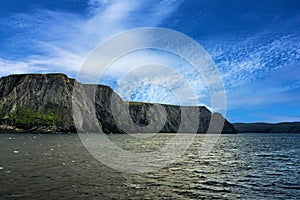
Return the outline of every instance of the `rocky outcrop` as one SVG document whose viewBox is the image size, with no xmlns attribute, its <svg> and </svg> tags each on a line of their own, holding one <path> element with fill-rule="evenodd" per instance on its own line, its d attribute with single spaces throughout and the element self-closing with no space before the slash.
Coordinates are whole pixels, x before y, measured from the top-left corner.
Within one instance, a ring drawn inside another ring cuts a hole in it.
<svg viewBox="0 0 300 200">
<path fill-rule="evenodd" d="M 91 111 L 90 116 L 94 115 L 103 132 L 108 133 L 141 132 L 196 132 L 206 133 L 212 118 L 216 121 L 220 120 L 220 124 L 213 124 L 209 132 L 214 132 L 214 126 L 222 126 L 224 120 L 223 133 L 236 133 L 235 128 L 225 119 L 219 113 L 212 113 L 203 106 L 195 107 L 182 107 L 170 105 L 157 104 L 133 102 L 124 102 L 110 87 L 102 85 L 92 85 L 82 84 L 73 79 L 68 78 L 65 74 L 26 74 L 22 75 L 12 75 L 0 78 L 0 132 L 75 132 L 79 129 L 82 131 L 98 131 L 93 129 L 95 121 L 89 119 L 89 116 L 81 114 L 94 107 L 95 112 Z M 75 127 L 74 119 L 80 126 Z M 110 101 L 113 96 L 114 104 Z"/>
<path fill-rule="evenodd" d="M 242 133 L 300 133 L 300 122 L 283 122 L 281 123 L 277 123 L 273 124 L 269 123 L 234 123 L 234 127 L 236 128 L 237 132 Z"/>
<path fill-rule="evenodd" d="M 60 74 L 50 74 L 46 75 L 34 74 L 29 74 L 27 75 L 13 75 L 6 77 L 0 78 L 0 122 L 3 131 L 7 131 L 3 128 L 7 125 L 14 128 L 9 131 L 22 131 L 57 132 L 72 132 L 76 131 L 73 122 L 71 111 L 72 106 L 71 102 L 73 85 L 75 80 L 69 79 L 66 75 Z"/>
</svg>

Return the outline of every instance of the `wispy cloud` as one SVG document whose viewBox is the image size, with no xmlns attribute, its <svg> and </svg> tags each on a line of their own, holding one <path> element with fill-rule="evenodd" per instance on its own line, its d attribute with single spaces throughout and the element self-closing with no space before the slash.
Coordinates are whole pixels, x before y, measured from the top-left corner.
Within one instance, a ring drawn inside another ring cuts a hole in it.
<svg viewBox="0 0 300 200">
<path fill-rule="evenodd" d="M 300 63 L 300 46 L 297 44 L 300 40 L 300 35 L 282 35 L 272 36 L 271 33 L 265 33 L 265 35 L 259 35 L 226 41 L 219 43 L 214 43 L 213 48 L 209 47 L 208 50 L 212 56 L 222 73 L 228 89 L 231 88 L 237 88 L 242 84 L 258 80 L 275 71 L 282 67 L 292 64 Z"/>
<path fill-rule="evenodd" d="M 110 66 L 103 75 L 100 83 L 112 86 L 124 100 L 156 102 L 157 103 L 165 103 L 181 105 L 210 104 L 209 93 L 206 85 L 200 73 L 189 63 L 182 58 L 171 53 L 160 50 L 148 49 L 133 51 L 119 58 L 114 62 Z"/>
<path fill-rule="evenodd" d="M 255 80 L 251 82 L 247 81 L 243 82 L 241 81 L 237 90 L 231 89 L 228 93 L 229 99 L 228 103 L 230 107 L 235 109 L 242 108 L 246 106 L 251 107 L 257 107 L 270 105 L 287 104 L 292 104 L 298 107 L 300 100 L 298 93 L 300 89 L 299 71 L 300 63 L 295 64 L 283 66 L 279 68 L 268 73 L 266 77 L 262 77 L 258 80 Z"/>
<path fill-rule="evenodd" d="M 60 71 L 74 76 L 89 52 L 99 43 L 112 35 L 128 29 L 144 26 L 157 26 L 175 10 L 181 1 L 137 1 L 115 0 L 111 1 L 91 0 L 89 3 L 88 13 L 84 15 L 77 13 L 71 13 L 41 9 L 37 10 L 32 14 L 24 13 L 17 13 L 0 20 L 2 28 L 7 29 L 12 33 L 10 37 L 2 47 L 3 50 L 0 55 L 1 60 L 0 71 L 5 72 L 9 68 L 9 73 L 17 73 L 36 72 L 37 70 L 45 72 Z M 7 73 L 2 73 L 1 76 Z"/>
<path fill-rule="evenodd" d="M 225 40 L 219 43 L 213 42 L 208 46 L 207 50 L 212 56 L 220 70 L 223 76 L 227 94 L 229 109 L 243 108 L 245 106 L 253 106 L 253 108 L 265 105 L 293 101 L 297 101 L 287 94 L 299 89 L 299 75 L 300 53 L 300 45 L 299 47 L 300 36 L 295 34 L 285 33 L 274 33 L 266 30 L 259 34 L 247 37 L 236 38 L 232 40 Z"/>
</svg>

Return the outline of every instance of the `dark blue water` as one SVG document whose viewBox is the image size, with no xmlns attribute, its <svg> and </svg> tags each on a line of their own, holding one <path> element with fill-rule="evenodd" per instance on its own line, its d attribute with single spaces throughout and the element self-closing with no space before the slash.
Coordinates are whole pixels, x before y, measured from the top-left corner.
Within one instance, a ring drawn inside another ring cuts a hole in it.
<svg viewBox="0 0 300 200">
<path fill-rule="evenodd" d="M 84 147 L 77 135 L 55 135 L 49 134 L 45 135 L 29 134 L 0 134 L 0 199 L 52 199 L 56 198 L 63 199 L 300 199 L 300 134 L 254 134 L 222 135 L 213 149 L 207 156 L 199 157 L 197 147 L 200 143 L 195 142 L 182 158 L 162 169 L 150 173 L 138 174 L 133 174 L 118 172 L 100 163 L 91 156 Z M 110 135 L 111 140 L 130 150 L 134 144 L 130 142 L 122 135 Z M 153 139 L 151 146 L 161 143 L 162 139 Z M 204 137 L 199 135 L 197 141 Z"/>
</svg>

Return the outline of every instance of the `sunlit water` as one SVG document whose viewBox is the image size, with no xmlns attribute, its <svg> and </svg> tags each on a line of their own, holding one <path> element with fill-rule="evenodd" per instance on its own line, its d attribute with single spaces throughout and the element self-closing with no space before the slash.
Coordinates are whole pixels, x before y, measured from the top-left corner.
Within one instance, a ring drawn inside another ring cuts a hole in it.
<svg viewBox="0 0 300 200">
<path fill-rule="evenodd" d="M 222 135 L 212 151 L 206 156 L 198 157 L 198 147 L 203 136 L 199 135 L 194 143 L 184 157 L 157 171 L 141 174 L 132 174 L 119 172 L 103 165 L 93 158 L 84 147 L 76 134 L 71 135 L 65 134 L 60 135 L 50 134 L 45 135 L 31 134 L 0 134 L 0 199 L 7 199 L 141 199 L 300 199 L 300 134 L 254 134 Z M 162 138 L 157 137 L 142 144 L 136 140 L 129 140 L 125 135 L 109 135 L 108 137 L 117 145 L 127 150 L 147 152 L 159 148 L 166 139 L 173 135 L 166 135 Z"/>
</svg>

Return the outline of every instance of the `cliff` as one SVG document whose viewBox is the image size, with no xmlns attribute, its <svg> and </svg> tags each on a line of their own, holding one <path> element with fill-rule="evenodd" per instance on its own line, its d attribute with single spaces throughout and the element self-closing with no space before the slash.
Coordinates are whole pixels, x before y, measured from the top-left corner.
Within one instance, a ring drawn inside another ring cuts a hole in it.
<svg viewBox="0 0 300 200">
<path fill-rule="evenodd" d="M 236 128 L 237 132 L 242 133 L 300 133 L 300 122 L 283 122 L 281 123 L 273 123 L 275 124 L 267 123 L 234 123 L 234 127 Z"/>
<path fill-rule="evenodd" d="M 190 132 L 189 126 L 199 122 L 197 132 L 202 133 L 206 133 L 212 117 L 216 117 L 225 121 L 223 129 L 223 133 L 236 133 L 235 128 L 225 119 L 219 113 L 212 113 L 203 106 L 195 107 L 182 107 L 170 105 L 132 102 L 124 102 L 110 87 L 102 85 L 90 85 L 82 84 L 73 79 L 68 78 L 65 74 L 24 74 L 22 75 L 12 75 L 0 78 L 0 132 L 7 132 L 76 132 L 74 121 L 74 117 L 77 113 L 73 116 L 72 98 L 74 90 L 74 85 L 82 89 L 85 93 L 94 88 L 94 96 L 89 99 L 84 99 L 91 104 L 93 97 L 95 100 L 95 107 L 97 119 L 102 129 L 106 133 L 124 133 L 124 129 L 128 132 L 143 132 L 143 127 L 151 123 L 151 108 L 158 105 L 164 108 L 166 114 L 166 118 L 160 120 L 164 122 L 159 130 L 161 132 Z M 122 121 L 121 129 L 112 111 L 119 112 L 120 117 L 124 114 L 121 108 L 124 106 L 129 106 L 129 110 L 130 120 Z M 197 109 L 199 112 L 197 119 L 193 118 L 179 130 L 182 115 L 188 116 L 191 109 Z M 88 129 L 92 127 L 91 122 L 81 116 L 75 120 L 82 120 L 82 129 Z M 113 94 L 116 98 L 116 103 L 115 107 L 111 107 L 111 98 Z M 81 104 L 79 99 L 78 109 L 88 109 L 85 104 Z M 160 121 L 158 113 L 153 113 L 157 115 Z"/>
</svg>

